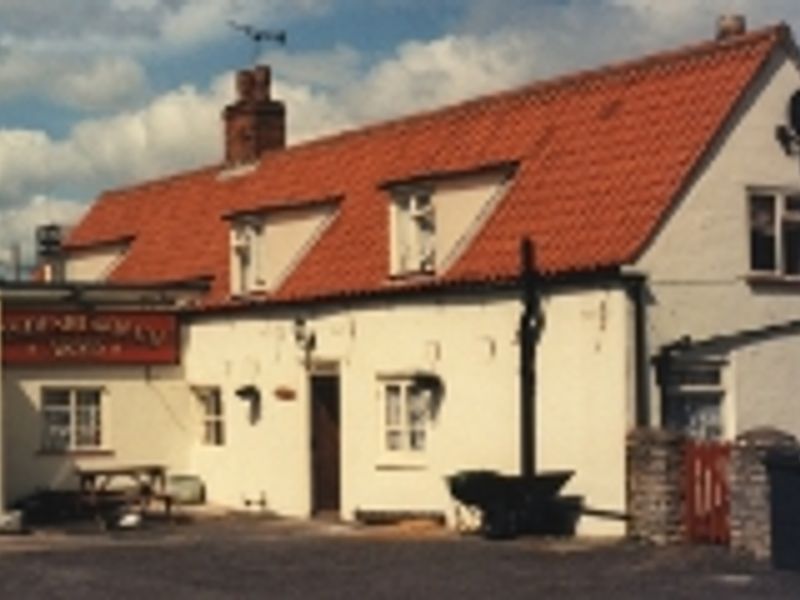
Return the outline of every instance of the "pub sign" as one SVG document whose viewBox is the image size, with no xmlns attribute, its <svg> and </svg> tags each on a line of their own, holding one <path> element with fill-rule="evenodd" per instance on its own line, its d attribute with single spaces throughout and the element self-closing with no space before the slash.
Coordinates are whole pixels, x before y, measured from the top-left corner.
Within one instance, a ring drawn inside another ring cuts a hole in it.
<svg viewBox="0 0 800 600">
<path fill-rule="evenodd" d="M 171 313 L 133 312 L 99 312 L 9 310 L 3 311 L 0 327 L 2 342 L 2 364 L 14 366 L 99 365 L 107 364 L 124 365 L 154 365 L 177 364 L 179 359 L 179 335 L 176 315 Z"/>
</svg>

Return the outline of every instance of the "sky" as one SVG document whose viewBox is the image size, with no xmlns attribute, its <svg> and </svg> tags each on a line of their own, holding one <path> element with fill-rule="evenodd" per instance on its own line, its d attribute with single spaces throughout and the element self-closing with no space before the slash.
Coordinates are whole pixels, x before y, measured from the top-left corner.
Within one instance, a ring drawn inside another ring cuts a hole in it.
<svg viewBox="0 0 800 600">
<path fill-rule="evenodd" d="M 33 228 L 42 223 L 74 224 L 102 191 L 221 161 L 223 149 L 220 111 L 233 96 L 233 73 L 258 61 L 272 66 L 274 96 L 286 102 L 290 143 L 512 87 L 565 72 L 592 67 L 713 37 L 716 17 L 727 12 L 745 14 L 751 29 L 784 21 L 800 33 L 800 3 L 795 0 L 0 0 L 0 276 L 7 275 L 11 244 L 21 243 L 26 262 L 32 262 Z M 259 49 L 228 23 L 232 20 L 265 29 L 286 30 L 287 45 L 263 43 Z"/>
</svg>

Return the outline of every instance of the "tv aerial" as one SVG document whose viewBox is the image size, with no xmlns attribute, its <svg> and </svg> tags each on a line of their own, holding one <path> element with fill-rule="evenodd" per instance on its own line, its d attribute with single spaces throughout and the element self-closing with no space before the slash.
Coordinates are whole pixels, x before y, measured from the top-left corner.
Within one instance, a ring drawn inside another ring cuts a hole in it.
<svg viewBox="0 0 800 600">
<path fill-rule="evenodd" d="M 228 23 L 231 27 L 247 36 L 253 43 L 253 65 L 257 62 L 263 42 L 273 42 L 283 46 L 287 44 L 287 35 L 285 30 L 265 29 L 261 29 L 249 24 L 239 23 L 233 20 L 229 20 Z"/>
</svg>

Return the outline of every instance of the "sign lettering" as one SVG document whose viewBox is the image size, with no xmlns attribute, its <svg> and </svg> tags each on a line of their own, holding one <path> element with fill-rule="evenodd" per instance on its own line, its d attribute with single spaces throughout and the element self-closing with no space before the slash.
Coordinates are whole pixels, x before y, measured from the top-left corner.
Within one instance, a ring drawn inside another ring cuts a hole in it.
<svg viewBox="0 0 800 600">
<path fill-rule="evenodd" d="M 2 363 L 8 365 L 49 366 L 63 364 L 119 364 L 138 365 L 177 364 L 179 357 L 178 329 L 176 315 L 167 313 L 129 312 L 113 312 L 23 311 L 3 311 L 0 323 L 0 336 L 2 340 Z"/>
</svg>

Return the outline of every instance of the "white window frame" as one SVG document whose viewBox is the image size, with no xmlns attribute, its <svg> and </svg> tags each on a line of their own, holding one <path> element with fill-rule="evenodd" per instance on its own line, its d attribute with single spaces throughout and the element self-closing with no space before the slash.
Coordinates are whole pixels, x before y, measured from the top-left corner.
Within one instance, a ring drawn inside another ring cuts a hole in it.
<svg viewBox="0 0 800 600">
<path fill-rule="evenodd" d="M 417 462 L 427 455 L 430 447 L 431 413 L 435 390 L 422 385 L 412 377 L 397 376 L 379 378 L 379 412 L 380 449 L 382 456 L 391 460 Z M 394 397 L 396 404 L 393 408 L 389 403 Z M 392 396 L 392 389 L 397 395 Z M 418 395 L 414 396 L 415 391 Z"/>
<path fill-rule="evenodd" d="M 41 388 L 40 401 L 41 427 L 40 446 L 42 451 L 48 453 L 63 453 L 104 450 L 107 434 L 105 422 L 107 421 L 103 389 L 99 387 L 50 386 Z M 56 395 L 64 395 L 67 403 L 58 407 L 50 401 Z M 61 425 L 52 421 L 52 415 L 61 413 L 65 417 Z M 96 400 L 96 406 L 82 407 L 81 400 Z M 87 413 L 89 415 L 87 424 L 82 425 Z M 56 433 L 60 428 L 62 433 Z"/>
<path fill-rule="evenodd" d="M 436 269 L 436 215 L 433 188 L 426 186 L 394 191 L 391 206 L 391 243 L 392 275 L 425 274 L 434 273 Z"/>
<path fill-rule="evenodd" d="M 235 294 L 243 295 L 263 289 L 265 285 L 263 255 L 265 228 L 263 219 L 251 218 L 234 221 L 231 226 L 231 266 L 232 280 Z"/>
<path fill-rule="evenodd" d="M 199 441 L 203 446 L 214 447 L 225 446 L 226 442 L 225 413 L 223 396 L 220 386 L 194 386 L 192 390 L 197 400 L 200 424 Z"/>
<path fill-rule="evenodd" d="M 790 272 L 786 263 L 786 257 L 784 245 L 784 233 L 786 224 L 791 224 L 800 230 L 800 189 L 756 188 L 750 188 L 747 194 L 748 267 L 749 272 L 754 275 L 765 275 L 782 278 L 800 278 L 800 262 L 794 272 Z M 753 206 L 756 198 L 772 198 L 773 214 L 773 221 L 771 229 L 773 244 L 774 267 L 770 268 L 755 268 L 755 252 L 753 246 L 753 231 L 756 227 L 753 219 L 754 215 Z M 787 204 L 790 198 L 798 203 L 798 208 L 789 208 Z M 794 251 L 800 256 L 800 246 Z"/>
<path fill-rule="evenodd" d="M 725 368 L 727 364 L 724 359 L 713 357 L 701 358 L 676 358 L 671 361 L 664 390 L 665 416 L 665 424 L 669 430 L 677 430 L 693 438 L 702 439 L 722 439 L 725 434 Z M 670 422 L 669 417 L 677 409 L 672 405 L 679 402 L 686 408 L 690 408 L 693 412 L 688 422 L 679 428 L 675 422 Z M 716 404 L 715 423 L 697 421 L 703 411 L 707 411 Z M 716 374 L 716 381 L 703 381 L 703 375 Z"/>
</svg>

